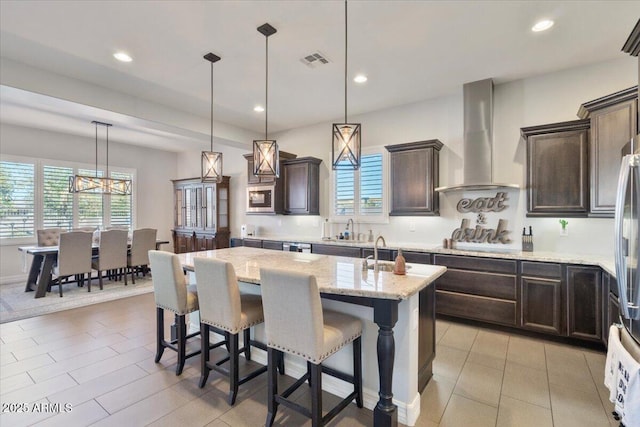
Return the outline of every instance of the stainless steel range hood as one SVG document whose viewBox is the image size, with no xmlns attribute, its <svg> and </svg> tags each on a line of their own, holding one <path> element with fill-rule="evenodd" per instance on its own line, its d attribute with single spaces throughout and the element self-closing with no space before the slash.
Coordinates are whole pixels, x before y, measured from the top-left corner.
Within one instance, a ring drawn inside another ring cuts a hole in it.
<svg viewBox="0 0 640 427">
<path fill-rule="evenodd" d="M 476 190 L 489 190 L 503 188 L 520 188 L 515 184 L 506 184 L 493 182 L 493 157 L 492 153 L 493 139 L 493 82 L 491 78 L 463 85 L 464 133 L 463 183 L 459 184 L 439 187 L 434 190 L 441 192 L 460 190 L 471 191 Z"/>
</svg>

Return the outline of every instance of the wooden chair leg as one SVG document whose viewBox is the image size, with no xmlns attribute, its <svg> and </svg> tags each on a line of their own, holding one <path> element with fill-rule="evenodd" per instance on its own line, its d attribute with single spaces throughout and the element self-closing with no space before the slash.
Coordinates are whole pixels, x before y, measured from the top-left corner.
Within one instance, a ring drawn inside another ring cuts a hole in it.
<svg viewBox="0 0 640 427">
<path fill-rule="evenodd" d="M 62 297 L 63 297 L 62 281 L 60 280 L 58 281 L 59 291 L 59 296 Z"/>
<path fill-rule="evenodd" d="M 278 371 L 280 375 L 285 375 L 285 362 L 284 358 L 285 358 L 284 352 L 279 352 L 278 364 L 277 365 Z"/>
<path fill-rule="evenodd" d="M 100 270 L 98 270 L 99 284 L 100 291 L 101 290 L 103 290 L 103 278 L 102 271 Z"/>
<path fill-rule="evenodd" d="M 201 376 L 199 384 L 199 388 L 203 388 L 207 381 L 209 374 L 210 369 L 208 365 L 210 358 L 210 351 L 209 347 L 210 343 L 209 328 L 209 324 L 200 323 L 201 347 Z"/>
<path fill-rule="evenodd" d="M 176 369 L 176 375 L 181 375 L 183 370 L 186 359 L 186 326 L 185 315 L 176 315 L 177 333 L 177 339 L 178 359 Z"/>
<path fill-rule="evenodd" d="M 157 342 L 156 351 L 155 364 L 159 362 L 163 354 L 165 348 L 164 343 L 164 309 L 158 307 L 156 308 L 157 332 Z"/>
<path fill-rule="evenodd" d="M 126 269 L 121 269 L 121 273 L 124 277 L 124 282 L 125 286 L 128 286 L 127 278 L 127 274 Z"/>
<path fill-rule="evenodd" d="M 312 427 L 317 427 L 322 426 L 322 399 L 321 376 L 321 365 L 311 364 L 311 397 L 312 403 L 311 413 Z"/>
<path fill-rule="evenodd" d="M 132 284 L 135 284 L 135 274 L 136 268 L 133 266 L 130 267 L 130 268 Z"/>
<path fill-rule="evenodd" d="M 88 292 L 91 292 L 91 272 L 89 272 L 87 278 L 87 286 Z M 82 285 L 83 287 L 84 285 L 84 279 Z"/>
<path fill-rule="evenodd" d="M 238 391 L 239 373 L 239 365 L 238 367 L 239 359 L 239 334 L 229 334 L 230 344 L 230 355 L 229 374 L 230 390 L 228 400 L 229 405 L 233 406 L 235 402 L 237 395 Z"/>
<path fill-rule="evenodd" d="M 271 427 L 274 422 L 278 406 L 276 400 L 276 396 L 278 392 L 277 375 L 276 376 L 277 362 L 280 356 L 278 351 L 268 346 L 267 350 L 268 368 L 267 372 L 268 378 L 268 396 L 267 400 L 268 408 L 268 412 L 266 420 L 265 427 Z"/>
<path fill-rule="evenodd" d="M 244 351 L 244 355 L 246 360 L 249 361 L 251 360 L 251 348 L 250 341 L 251 343 L 250 332 L 250 328 L 248 328 L 243 331 Z"/>
<path fill-rule="evenodd" d="M 356 399 L 356 403 L 358 408 L 363 408 L 363 397 L 362 374 L 362 352 L 361 337 L 358 337 L 353 343 L 354 381 L 354 390 L 357 394 Z"/>
</svg>

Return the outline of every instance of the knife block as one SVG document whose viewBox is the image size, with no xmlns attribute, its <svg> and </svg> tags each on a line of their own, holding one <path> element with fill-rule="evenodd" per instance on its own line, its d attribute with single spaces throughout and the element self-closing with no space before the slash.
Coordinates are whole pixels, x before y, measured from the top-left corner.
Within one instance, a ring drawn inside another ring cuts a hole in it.
<svg viewBox="0 0 640 427">
<path fill-rule="evenodd" d="M 530 236 L 525 236 L 525 238 L 523 238 L 522 247 L 522 251 L 525 252 L 533 252 L 533 241 L 532 241 Z"/>
</svg>

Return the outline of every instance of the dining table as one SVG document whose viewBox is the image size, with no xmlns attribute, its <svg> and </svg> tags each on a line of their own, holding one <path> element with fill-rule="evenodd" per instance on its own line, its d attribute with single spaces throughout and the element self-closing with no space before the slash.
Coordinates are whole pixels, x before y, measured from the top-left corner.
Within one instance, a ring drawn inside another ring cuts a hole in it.
<svg viewBox="0 0 640 427">
<path fill-rule="evenodd" d="M 446 267 L 434 265 L 407 264 L 407 273 L 403 275 L 371 268 L 363 259 L 245 247 L 223 249 L 178 254 L 183 269 L 194 272 L 194 257 L 213 258 L 229 262 L 233 265 L 237 279 L 240 283 L 260 285 L 260 268 L 274 268 L 314 274 L 322 298 L 341 307 L 344 312 L 361 317 L 365 323 L 363 346 L 365 359 L 369 353 L 365 350 L 375 348 L 377 359 L 377 375 L 375 375 L 375 361 L 364 360 L 365 405 L 372 402 L 374 426 L 398 426 L 398 407 L 393 400 L 402 406 L 402 423 L 409 425 L 414 425 L 420 410 L 420 395 L 418 391 L 418 322 L 419 294 L 425 289 L 434 290 L 434 281 L 446 271 Z M 393 332 L 396 326 L 400 333 L 398 359 L 396 362 L 396 343 Z M 379 390 L 367 399 L 366 388 Z M 394 384 L 394 365 L 399 378 Z M 420 332 L 435 334 L 435 329 Z M 376 385 L 375 376 L 380 380 Z"/>
<path fill-rule="evenodd" d="M 32 259 L 27 278 L 25 288 L 25 292 L 31 292 L 35 291 L 35 298 L 45 297 L 51 281 L 53 268 L 57 259 L 59 248 L 58 246 L 21 246 L 17 249 L 27 255 L 32 255 Z M 156 240 L 156 249 L 159 249 L 161 245 L 171 243 L 167 240 Z M 95 243 L 92 247 L 93 255 L 99 254 L 99 245 Z"/>
</svg>

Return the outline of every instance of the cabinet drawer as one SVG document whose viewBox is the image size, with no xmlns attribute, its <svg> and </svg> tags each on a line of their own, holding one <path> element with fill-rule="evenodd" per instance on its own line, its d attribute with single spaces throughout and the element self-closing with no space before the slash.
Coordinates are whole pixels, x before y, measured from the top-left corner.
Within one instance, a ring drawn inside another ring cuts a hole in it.
<svg viewBox="0 0 640 427">
<path fill-rule="evenodd" d="M 409 263 L 427 264 L 431 264 L 431 254 L 422 252 L 407 251 L 403 251 L 403 256 L 408 264 Z M 397 255 L 397 251 L 394 251 L 392 256 L 394 260 Z"/>
<path fill-rule="evenodd" d="M 521 264 L 522 271 L 522 275 L 525 276 L 545 277 L 552 278 L 561 278 L 561 265 L 552 263 L 531 262 L 523 261 Z"/>
<path fill-rule="evenodd" d="M 280 250 L 280 252 L 283 248 L 283 242 L 281 241 L 274 241 L 264 240 L 262 243 L 262 248 L 267 249 L 276 250 Z"/>
<path fill-rule="evenodd" d="M 470 270 L 482 271 L 499 273 L 516 274 L 517 270 L 517 261 L 513 260 L 500 260 L 481 258 L 463 256 L 443 255 L 436 254 L 434 257 L 434 264 L 445 266 L 449 268 L 454 268 Z"/>
<path fill-rule="evenodd" d="M 516 276 L 491 273 L 466 271 L 462 270 L 449 269 L 444 275 L 437 280 L 436 287 L 439 290 L 453 291 L 482 296 L 512 300 L 516 301 Z"/>
<path fill-rule="evenodd" d="M 351 247 L 332 245 L 316 244 L 312 244 L 312 253 L 328 255 L 339 256 L 352 257 L 359 258 L 361 255 L 361 248 L 357 247 Z"/>
<path fill-rule="evenodd" d="M 511 326 L 516 326 L 516 302 L 484 297 L 454 293 L 445 291 L 436 290 L 436 309 L 437 313 L 466 318 L 479 320 Z"/>
<path fill-rule="evenodd" d="M 262 240 L 250 239 L 245 239 L 243 240 L 244 246 L 249 247 L 258 248 L 262 248 Z"/>
<path fill-rule="evenodd" d="M 393 255 L 391 250 L 389 249 L 378 249 L 378 259 L 381 260 L 391 261 L 395 260 L 395 255 Z M 362 248 L 362 258 L 366 258 L 368 256 L 373 256 L 374 254 L 374 249 L 368 248 Z"/>
</svg>

